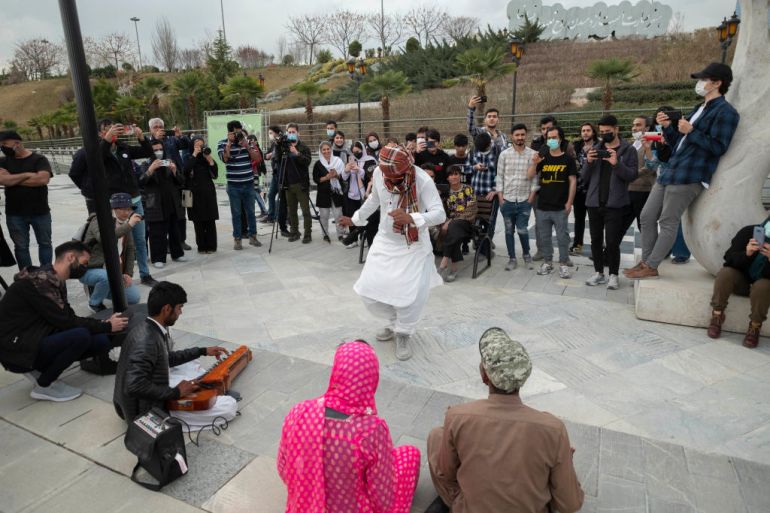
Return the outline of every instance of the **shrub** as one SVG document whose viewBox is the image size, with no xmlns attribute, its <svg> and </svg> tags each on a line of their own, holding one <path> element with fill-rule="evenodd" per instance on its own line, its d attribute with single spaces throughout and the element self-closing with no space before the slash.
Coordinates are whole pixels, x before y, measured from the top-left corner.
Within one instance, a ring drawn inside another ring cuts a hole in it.
<svg viewBox="0 0 770 513">
<path fill-rule="evenodd" d="M 317 57 L 317 62 L 320 64 L 325 64 L 331 61 L 332 61 L 333 57 L 331 51 L 327 49 L 323 49 L 318 52 Z"/>
</svg>

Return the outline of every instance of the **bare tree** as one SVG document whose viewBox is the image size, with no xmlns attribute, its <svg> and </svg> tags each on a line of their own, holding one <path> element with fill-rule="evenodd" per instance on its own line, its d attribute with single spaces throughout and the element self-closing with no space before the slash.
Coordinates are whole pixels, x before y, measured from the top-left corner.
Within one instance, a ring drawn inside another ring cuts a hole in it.
<svg viewBox="0 0 770 513">
<path fill-rule="evenodd" d="M 156 22 L 155 31 L 151 42 L 154 55 L 157 62 L 161 64 L 167 71 L 172 72 L 176 66 L 179 55 L 176 36 L 172 25 L 166 17 L 162 17 Z"/>
<path fill-rule="evenodd" d="M 355 40 L 362 41 L 366 33 L 366 15 L 346 10 L 340 10 L 326 16 L 326 32 L 324 41 L 339 51 L 343 58 L 347 57 L 350 43 Z"/>
<path fill-rule="evenodd" d="M 672 18 L 667 29 L 667 34 L 670 38 L 675 39 L 680 39 L 684 31 L 684 13 L 680 11 L 677 11 Z"/>
<path fill-rule="evenodd" d="M 309 53 L 309 60 L 308 64 L 312 65 L 317 46 L 321 44 L 324 39 L 324 33 L 326 29 L 326 19 L 322 16 L 304 14 L 300 16 L 290 16 L 286 27 L 294 36 L 296 40 L 308 47 Z"/>
<path fill-rule="evenodd" d="M 14 54 L 13 63 L 17 69 L 25 73 L 28 80 L 38 80 L 46 78 L 50 76 L 53 69 L 62 61 L 63 51 L 60 46 L 43 38 L 35 38 L 17 43 Z"/>
<path fill-rule="evenodd" d="M 471 35 L 478 30 L 480 21 L 477 17 L 457 16 L 450 16 L 445 20 L 444 31 L 446 35 L 455 40 L 470 36 Z"/>
<path fill-rule="evenodd" d="M 372 34 L 378 41 L 383 52 L 388 48 L 399 44 L 404 39 L 404 24 L 402 16 L 394 14 L 389 15 L 377 14 L 372 14 L 367 17 L 367 24 Z"/>
<path fill-rule="evenodd" d="M 96 43 L 95 50 L 102 62 L 113 64 L 116 69 L 120 69 L 120 61 L 126 62 L 131 60 L 133 56 L 133 51 L 136 44 L 124 33 L 115 32 L 104 36 Z"/>
<path fill-rule="evenodd" d="M 411 10 L 406 16 L 404 21 L 411 29 L 423 46 L 426 46 L 432 42 L 436 42 L 440 38 L 445 35 L 444 26 L 445 20 L 448 16 L 446 11 L 434 5 L 424 4 Z"/>
<path fill-rule="evenodd" d="M 288 44 L 285 36 L 280 36 L 277 41 L 277 45 L 278 57 L 279 62 L 283 62 L 284 57 L 287 55 L 287 48 Z"/>
<path fill-rule="evenodd" d="M 272 56 L 259 49 L 249 45 L 242 45 L 236 49 L 234 54 L 236 60 L 242 68 L 251 69 L 263 67 L 272 62 Z"/>
<path fill-rule="evenodd" d="M 179 67 L 186 70 L 195 69 L 202 67 L 204 60 L 203 56 L 204 56 L 203 52 L 197 48 L 188 48 L 186 49 L 179 50 L 179 55 L 178 59 Z"/>
<path fill-rule="evenodd" d="M 293 61 L 295 65 L 303 63 L 308 61 L 309 47 L 301 41 L 297 40 L 289 44 L 288 51 L 287 53 L 293 57 Z"/>
</svg>

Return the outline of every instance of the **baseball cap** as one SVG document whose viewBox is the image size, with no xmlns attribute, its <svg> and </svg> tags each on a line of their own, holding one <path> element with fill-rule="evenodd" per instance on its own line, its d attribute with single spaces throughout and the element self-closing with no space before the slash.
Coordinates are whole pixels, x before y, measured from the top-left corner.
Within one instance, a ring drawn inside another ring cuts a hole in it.
<svg viewBox="0 0 770 513">
<path fill-rule="evenodd" d="M 491 383 L 498 389 L 509 393 L 520 388 L 526 381 L 532 372 L 532 364 L 526 349 L 518 342 L 510 338 L 506 332 L 500 328 L 494 327 L 484 332 L 481 337 L 479 343 L 482 365 Z"/>
<path fill-rule="evenodd" d="M 0 141 L 5 140 L 14 140 L 21 141 L 23 140 L 21 136 L 16 131 L 12 130 L 8 130 L 0 132 Z"/>
<path fill-rule="evenodd" d="M 733 78 L 732 72 L 730 66 L 721 63 L 713 62 L 706 66 L 703 70 L 691 74 L 691 78 L 698 79 L 706 78 L 707 79 L 718 80 L 729 83 L 732 82 Z"/>
<path fill-rule="evenodd" d="M 132 201 L 131 196 L 127 193 L 114 193 L 110 198 L 110 205 L 112 209 L 125 208 L 132 208 Z"/>
</svg>

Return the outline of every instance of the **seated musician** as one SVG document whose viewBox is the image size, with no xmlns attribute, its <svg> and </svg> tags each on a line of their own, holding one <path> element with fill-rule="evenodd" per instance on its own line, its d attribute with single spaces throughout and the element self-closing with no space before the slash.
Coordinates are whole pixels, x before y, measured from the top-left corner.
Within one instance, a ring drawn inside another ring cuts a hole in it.
<svg viewBox="0 0 770 513">
<path fill-rule="evenodd" d="M 476 217 L 478 208 L 472 186 L 461 184 L 461 165 L 451 165 L 447 172 L 447 178 L 449 182 L 449 191 L 445 203 L 447 214 L 447 219 L 440 228 L 441 237 L 443 241 L 442 258 L 439 268 L 439 273 L 447 283 L 456 280 L 457 263 L 463 259 L 462 255 L 461 244 L 473 237 L 473 223 Z"/>
<path fill-rule="evenodd" d="M 169 330 L 180 316 L 187 297 L 183 288 L 176 284 L 164 281 L 155 285 L 150 292 L 147 305 L 149 317 L 130 331 L 122 346 L 116 374 L 113 401 L 118 415 L 128 422 L 156 406 L 167 411 L 166 402 L 191 394 L 200 388 L 192 378 L 203 374 L 203 367 L 197 366 L 182 379 L 172 385 L 174 377 L 170 368 L 180 367 L 202 356 L 221 356 L 226 354 L 226 349 L 217 346 L 207 347 L 195 347 L 173 351 L 173 343 Z M 172 414 L 183 419 L 192 427 L 206 427 L 217 417 L 222 417 L 229 421 L 235 417 L 237 409 L 235 398 L 220 395 L 210 410 L 183 412 L 174 411 Z"/>
</svg>

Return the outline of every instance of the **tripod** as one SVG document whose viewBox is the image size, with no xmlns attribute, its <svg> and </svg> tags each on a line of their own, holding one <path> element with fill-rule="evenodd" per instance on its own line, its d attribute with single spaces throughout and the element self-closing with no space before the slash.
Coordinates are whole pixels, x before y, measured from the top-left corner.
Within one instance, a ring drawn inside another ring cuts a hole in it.
<svg viewBox="0 0 770 513">
<path fill-rule="evenodd" d="M 281 204 L 281 196 L 284 191 L 285 179 L 288 157 L 285 151 L 278 149 L 273 151 L 281 151 L 281 163 L 279 167 L 279 177 L 278 196 L 276 200 L 276 213 L 272 226 L 270 242 L 268 253 L 270 254 L 272 250 L 273 240 L 278 238 L 278 234 L 276 231 L 276 226 L 280 214 Z M 320 215 L 315 205 L 310 197 L 309 190 L 304 191 L 307 196 L 308 202 L 312 209 L 314 214 L 317 218 L 323 234 L 328 243 L 331 244 L 327 229 L 320 220 Z"/>
</svg>

